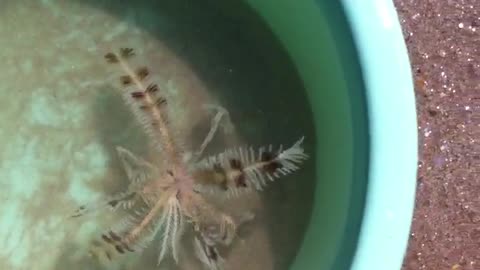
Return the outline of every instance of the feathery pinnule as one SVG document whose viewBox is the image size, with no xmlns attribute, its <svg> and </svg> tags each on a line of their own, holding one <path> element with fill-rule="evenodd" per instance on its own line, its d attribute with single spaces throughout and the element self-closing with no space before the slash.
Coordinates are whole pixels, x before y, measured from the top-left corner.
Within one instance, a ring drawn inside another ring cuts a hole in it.
<svg viewBox="0 0 480 270">
<path fill-rule="evenodd" d="M 215 244 L 229 245 L 234 239 L 236 232 L 236 225 L 233 219 L 212 205 L 200 194 L 193 192 L 184 200 L 183 205 L 184 214 L 185 214 L 194 226 L 194 230 L 201 232 L 205 239 L 209 240 L 210 243 Z"/>
<path fill-rule="evenodd" d="M 116 149 L 119 158 L 130 182 L 126 191 L 109 196 L 104 197 L 90 203 L 80 206 L 70 217 L 80 217 L 100 210 L 108 207 L 111 210 L 116 210 L 120 208 L 130 209 L 141 197 L 146 204 L 148 202 L 149 194 L 146 194 L 143 189 L 148 182 L 158 175 L 157 169 L 152 165 L 146 161 L 138 157 L 123 147 L 117 147 Z"/>
<path fill-rule="evenodd" d="M 194 238 L 194 251 L 197 258 L 210 270 L 220 270 L 224 268 L 225 260 L 221 256 L 217 248 L 213 245 L 209 243 L 205 239 L 202 235 L 195 235 Z"/>
<path fill-rule="evenodd" d="M 299 169 L 299 165 L 309 157 L 304 151 L 302 145 L 304 138 L 302 137 L 289 148 L 284 150 L 282 145 L 275 151 L 272 146 L 258 148 L 258 152 L 251 147 L 229 149 L 222 153 L 204 159 L 197 164 L 193 174 L 196 181 L 196 189 L 197 191 L 230 197 L 239 196 L 240 194 L 254 190 L 262 190 L 268 183 L 268 181 L 273 181 L 277 178 L 291 173 Z"/>
</svg>

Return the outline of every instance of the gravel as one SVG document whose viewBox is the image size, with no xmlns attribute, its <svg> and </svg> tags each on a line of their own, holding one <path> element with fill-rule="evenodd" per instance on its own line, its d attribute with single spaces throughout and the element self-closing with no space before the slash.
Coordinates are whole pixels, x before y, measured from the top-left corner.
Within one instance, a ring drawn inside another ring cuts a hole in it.
<svg viewBox="0 0 480 270">
<path fill-rule="evenodd" d="M 408 250 L 404 263 L 403 270 L 430 269 L 467 270 L 480 269 L 480 91 L 480 0 L 395 0 L 409 52 L 415 81 L 415 90 L 417 101 L 420 162 L 418 166 L 417 193 L 416 206 Z"/>
</svg>

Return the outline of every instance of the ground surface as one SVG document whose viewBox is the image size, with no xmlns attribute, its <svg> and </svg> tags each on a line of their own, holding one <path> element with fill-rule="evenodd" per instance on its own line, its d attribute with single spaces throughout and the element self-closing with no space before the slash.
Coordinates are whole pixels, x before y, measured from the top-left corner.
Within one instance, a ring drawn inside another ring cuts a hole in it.
<svg viewBox="0 0 480 270">
<path fill-rule="evenodd" d="M 403 269 L 408 270 L 426 269 L 430 270 L 451 269 L 455 270 L 480 269 L 480 98 L 480 0 L 396 0 L 395 4 L 399 13 L 410 55 L 415 80 L 419 125 L 420 158 L 416 207 L 409 247 Z"/>
</svg>

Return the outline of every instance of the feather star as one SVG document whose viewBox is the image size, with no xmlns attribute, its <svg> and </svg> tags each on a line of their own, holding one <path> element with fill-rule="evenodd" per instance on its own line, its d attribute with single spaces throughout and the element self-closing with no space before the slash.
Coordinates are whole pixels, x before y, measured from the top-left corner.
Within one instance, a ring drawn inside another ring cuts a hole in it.
<svg viewBox="0 0 480 270">
<path fill-rule="evenodd" d="M 123 48 L 116 52 L 111 52 L 104 55 L 107 63 L 118 66 L 124 74 L 120 78 L 124 101 L 134 114 L 155 147 L 161 155 L 165 165 L 156 166 L 136 156 L 125 148 L 117 147 L 117 152 L 129 181 L 126 191 L 80 206 L 71 216 L 77 218 L 104 208 L 116 209 L 123 208 L 128 210 L 129 214 L 102 234 L 98 240 L 111 249 L 105 249 L 105 254 L 110 260 L 114 254 L 142 251 L 160 233 L 160 248 L 158 256 L 158 264 L 162 262 L 168 254 L 178 263 L 179 257 L 180 241 L 187 227 L 194 230 L 193 243 L 196 257 L 209 269 L 222 269 L 225 260 L 218 251 L 218 245 L 228 246 L 234 240 L 237 228 L 243 221 L 234 220 L 231 216 L 219 210 L 207 200 L 205 196 L 220 195 L 229 198 L 241 196 L 245 193 L 263 189 L 267 184 L 275 179 L 299 169 L 299 165 L 308 158 L 302 146 L 303 137 L 288 148 L 262 147 L 255 151 L 252 147 L 240 147 L 226 150 L 214 156 L 202 158 L 203 152 L 220 126 L 231 129 L 228 112 L 224 108 L 214 105 L 206 105 L 206 109 L 215 111 L 210 131 L 197 152 L 192 154 L 186 151 L 171 125 L 168 116 L 168 100 L 157 84 L 147 83 L 150 70 L 146 67 L 132 68 L 129 64 L 129 59 L 136 56 L 132 48 Z M 226 124 L 221 125 L 222 119 Z"/>
</svg>

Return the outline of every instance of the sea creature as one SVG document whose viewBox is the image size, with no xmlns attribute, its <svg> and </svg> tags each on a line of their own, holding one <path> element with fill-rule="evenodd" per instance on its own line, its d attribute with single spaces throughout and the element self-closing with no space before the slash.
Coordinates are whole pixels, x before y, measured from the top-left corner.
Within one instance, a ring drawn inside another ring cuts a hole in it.
<svg viewBox="0 0 480 270">
<path fill-rule="evenodd" d="M 210 131 L 197 152 L 192 153 L 187 151 L 172 125 L 168 111 L 169 101 L 163 90 L 155 83 L 147 83 L 150 70 L 146 67 L 132 68 L 128 60 L 136 56 L 132 48 L 122 48 L 117 52 L 110 52 L 105 55 L 107 63 L 118 66 L 123 74 L 120 79 L 124 101 L 134 114 L 162 158 L 162 164 L 153 164 L 135 155 L 123 147 L 117 147 L 117 152 L 130 182 L 126 191 L 79 207 L 71 216 L 78 217 L 103 208 L 117 209 L 121 207 L 127 209 L 129 213 L 123 220 L 105 231 L 98 240 L 111 247 L 106 255 L 110 260 L 114 252 L 120 254 L 141 251 L 160 233 L 160 248 L 158 258 L 159 265 L 169 253 L 177 264 L 180 259 L 179 251 L 182 237 L 187 228 L 193 231 L 193 244 L 196 256 L 209 269 L 222 269 L 224 260 L 217 248 L 220 244 L 228 247 L 234 239 L 238 227 L 242 221 L 234 218 L 213 205 L 206 197 L 213 195 L 224 195 L 228 199 L 246 192 L 263 189 L 268 182 L 299 169 L 299 164 L 308 158 L 302 146 L 303 137 L 290 147 L 274 149 L 272 145 L 255 150 L 251 147 L 240 147 L 227 150 L 214 156 L 202 158 L 203 152 L 220 126 L 229 127 L 229 114 L 223 107 L 215 105 L 207 105 L 206 108 L 215 112 Z M 221 125 L 222 120 L 228 124 Z"/>
</svg>

